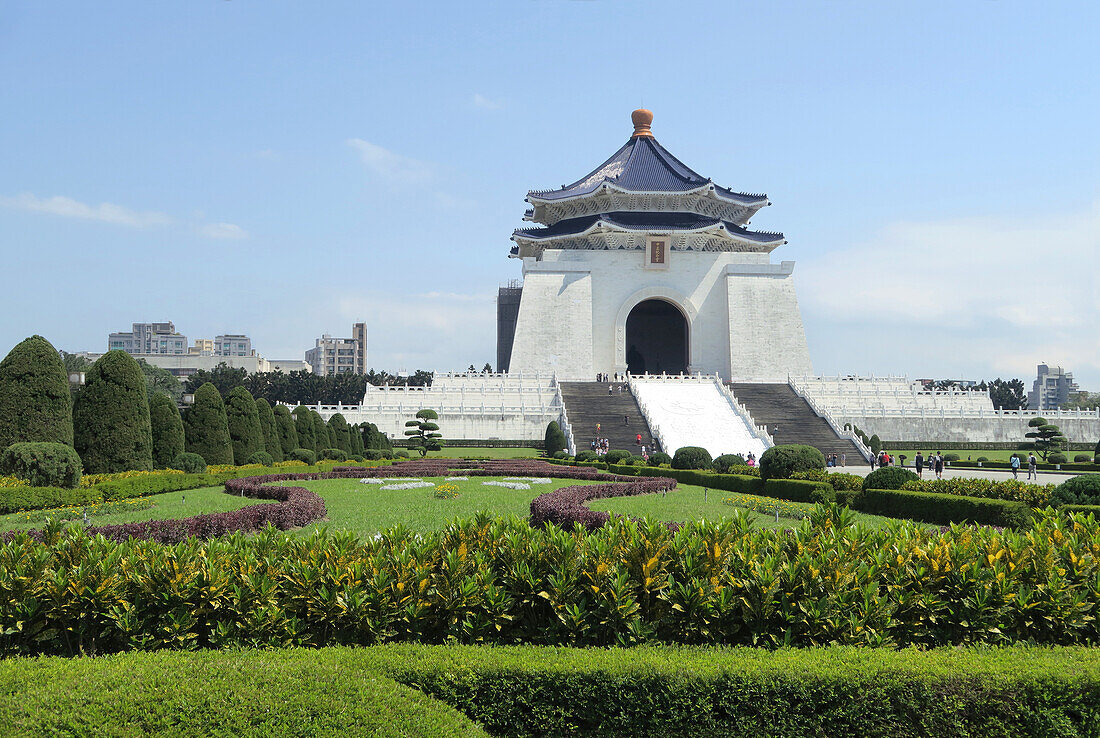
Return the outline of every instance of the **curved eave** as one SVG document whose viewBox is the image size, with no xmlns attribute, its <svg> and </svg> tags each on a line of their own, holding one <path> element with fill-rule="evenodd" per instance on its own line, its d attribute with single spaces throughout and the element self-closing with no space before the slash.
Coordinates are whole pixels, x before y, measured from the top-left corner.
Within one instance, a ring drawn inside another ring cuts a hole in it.
<svg viewBox="0 0 1100 738">
<path fill-rule="evenodd" d="M 733 241 L 755 245 L 776 247 L 786 243 L 782 233 L 743 232 L 736 228 L 732 229 L 721 222 L 694 228 L 673 228 L 654 226 L 626 226 L 598 219 L 586 228 L 571 232 L 542 236 L 519 229 L 514 232 L 511 239 L 517 243 L 526 244 L 537 244 L 547 248 L 554 241 L 581 238 L 600 233 L 616 233 L 692 234 L 705 233 Z"/>
<path fill-rule="evenodd" d="M 589 188 L 563 197 L 547 197 L 552 191 L 530 191 L 525 199 L 529 204 L 547 206 L 590 197 L 605 192 L 615 192 L 633 195 L 674 196 L 696 196 L 703 195 L 735 205 L 762 207 L 771 204 L 765 194 L 755 194 L 739 193 L 719 186 L 708 180 L 698 187 L 681 190 L 635 190 L 623 187 L 608 179 L 606 179 Z"/>
</svg>

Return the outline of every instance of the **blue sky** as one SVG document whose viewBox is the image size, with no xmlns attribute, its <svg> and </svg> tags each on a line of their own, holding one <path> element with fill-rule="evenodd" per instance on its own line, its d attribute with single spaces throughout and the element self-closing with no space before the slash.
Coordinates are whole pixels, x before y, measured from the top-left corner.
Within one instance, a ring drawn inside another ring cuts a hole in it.
<svg viewBox="0 0 1100 738">
<path fill-rule="evenodd" d="M 752 221 L 755 228 L 784 231 L 789 241 L 772 258 L 797 260 L 796 279 L 815 368 L 819 373 L 907 373 L 911 376 L 1032 376 L 1037 361 L 1063 364 L 1091 389 L 1100 389 L 1098 254 L 1100 239 L 1100 59 L 1097 3 L 951 2 L 483 2 L 11 2 L 0 13 L 0 241 L 7 275 L 0 296 L 0 352 L 35 332 L 67 350 L 104 350 L 107 333 L 144 320 L 171 320 L 191 338 L 244 331 L 268 358 L 299 358 L 321 332 L 348 336 L 353 321 L 369 322 L 369 363 L 378 368 L 461 368 L 495 361 L 494 290 L 520 270 L 506 255 L 529 188 L 556 187 L 587 173 L 627 140 L 632 108 L 652 108 L 657 139 L 697 171 L 735 189 L 767 192 L 775 204 Z"/>
</svg>

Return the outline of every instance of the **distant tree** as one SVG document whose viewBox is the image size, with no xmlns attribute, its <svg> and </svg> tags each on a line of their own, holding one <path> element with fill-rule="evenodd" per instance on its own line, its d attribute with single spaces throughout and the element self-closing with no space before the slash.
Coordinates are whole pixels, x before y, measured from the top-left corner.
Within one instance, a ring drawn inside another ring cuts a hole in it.
<svg viewBox="0 0 1100 738">
<path fill-rule="evenodd" d="M 1094 463 L 1100 463 L 1100 440 L 1098 440 L 1096 445 L 1094 449 Z"/>
<path fill-rule="evenodd" d="M 184 388 L 179 379 L 166 369 L 149 364 L 143 359 L 137 359 L 138 364 L 142 371 L 146 381 L 148 395 L 150 397 L 159 392 L 167 395 L 174 401 L 178 403 L 184 393 Z"/>
<path fill-rule="evenodd" d="M 313 450 L 318 454 L 318 458 L 321 458 L 321 452 L 325 449 L 335 447 L 327 425 L 319 413 L 315 410 L 311 410 L 310 415 L 313 426 L 314 438 L 316 446 Z"/>
<path fill-rule="evenodd" d="M 882 449 L 882 445 L 881 440 L 877 434 L 873 434 L 870 438 L 867 444 L 870 449 L 876 456 L 880 453 Z"/>
<path fill-rule="evenodd" d="M 438 414 L 432 409 L 422 409 L 416 413 L 415 419 L 407 421 L 404 425 L 411 430 L 406 430 L 404 434 L 408 439 L 408 446 L 410 450 L 417 450 L 423 457 L 430 451 L 440 451 L 443 443 L 442 436 L 439 432 L 439 426 L 433 421 L 438 419 Z"/>
<path fill-rule="evenodd" d="M 239 386 L 230 391 L 226 403 L 227 422 L 234 454 L 234 464 L 243 465 L 257 452 L 265 449 L 264 438 L 254 398 L 243 386 Z"/>
<path fill-rule="evenodd" d="M 225 404 L 219 391 L 213 383 L 204 383 L 194 393 L 194 404 L 188 409 L 183 418 L 187 451 L 201 456 L 208 465 L 233 464 L 233 448 L 229 433 Z"/>
<path fill-rule="evenodd" d="M 169 468 L 179 455 L 185 452 L 185 434 L 181 415 L 175 402 L 167 394 L 157 393 L 149 397 L 149 406 L 153 460 L 154 468 L 161 469 Z"/>
<path fill-rule="evenodd" d="M 1071 410 L 1076 409 L 1094 409 L 1100 406 L 1100 393 L 1080 392 L 1074 397 L 1060 406 L 1063 409 Z"/>
<path fill-rule="evenodd" d="M 988 390 L 994 407 L 1006 410 L 1017 410 L 1026 408 L 1027 402 L 1025 387 L 1023 381 L 1017 378 L 1008 380 L 997 378 L 980 384 L 977 388 Z"/>
<path fill-rule="evenodd" d="M 73 411 L 74 446 L 82 461 L 85 471 L 90 474 L 111 473 L 132 470 L 151 470 L 153 464 L 150 414 L 146 381 L 138 363 L 130 354 L 120 350 L 111 350 L 104 354 L 87 372 L 86 383 L 77 396 Z"/>
<path fill-rule="evenodd" d="M 1032 439 L 1032 446 L 1036 453 L 1045 461 L 1051 453 L 1061 451 L 1066 447 L 1067 439 L 1062 434 L 1058 426 L 1050 423 L 1043 417 L 1034 417 L 1027 425 L 1035 430 L 1025 434 L 1026 438 Z"/>
<path fill-rule="evenodd" d="M 352 454 L 357 455 L 362 455 L 365 449 L 363 443 L 363 439 L 359 424 L 350 426 L 350 431 Z"/>
<path fill-rule="evenodd" d="M 63 351 L 59 352 L 66 374 L 85 371 L 94 363 L 83 356 Z"/>
<path fill-rule="evenodd" d="M 313 418 L 310 409 L 304 405 L 300 405 L 293 410 L 292 414 L 295 420 L 295 425 L 299 447 L 316 453 L 317 443 L 313 427 Z"/>
<path fill-rule="evenodd" d="M 184 385 L 186 393 L 196 394 L 198 388 L 207 383 L 213 384 L 223 397 L 227 397 L 230 391 L 236 387 L 243 385 L 247 376 L 247 371 L 243 368 L 230 368 L 226 363 L 221 362 L 212 370 L 201 370 L 189 376 Z"/>
<path fill-rule="evenodd" d="M 493 370 L 492 371 L 492 366 L 491 364 L 487 362 L 482 369 L 482 373 L 491 374 Z"/>
<path fill-rule="evenodd" d="M 289 458 L 290 453 L 300 447 L 295 421 L 286 405 L 277 405 L 273 412 L 278 438 L 284 460 Z"/>
<path fill-rule="evenodd" d="M 17 344 L 0 363 L 0 450 L 17 442 L 43 442 L 73 445 L 73 431 L 72 400 L 67 373 L 60 355 L 44 337 L 34 335 Z"/>
<path fill-rule="evenodd" d="M 467 372 L 472 373 L 476 373 L 477 371 L 476 367 L 472 364 L 468 366 Z"/>
<path fill-rule="evenodd" d="M 273 411 L 269 402 L 264 398 L 255 399 L 256 408 L 263 437 L 263 448 L 271 457 L 273 462 L 283 461 L 284 457 Z"/>
<path fill-rule="evenodd" d="M 350 429 L 343 415 L 339 413 L 335 413 L 328 421 L 328 428 L 333 438 L 334 444 L 330 447 L 339 449 L 350 455 L 353 453 Z"/>
<path fill-rule="evenodd" d="M 364 450 L 392 450 L 392 443 L 388 437 L 380 431 L 374 423 L 367 422 L 361 425 L 361 431 L 363 438 Z"/>
<path fill-rule="evenodd" d="M 551 421 L 546 428 L 544 439 L 544 447 L 547 455 L 551 455 L 566 449 L 566 439 L 564 434 L 559 425 L 556 421 Z"/>
</svg>

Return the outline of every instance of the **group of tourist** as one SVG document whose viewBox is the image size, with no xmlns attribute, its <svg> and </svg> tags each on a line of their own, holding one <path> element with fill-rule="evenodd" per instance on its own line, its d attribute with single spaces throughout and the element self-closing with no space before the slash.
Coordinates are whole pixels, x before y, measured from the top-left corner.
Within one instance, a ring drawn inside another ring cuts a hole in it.
<svg viewBox="0 0 1100 738">
<path fill-rule="evenodd" d="M 591 443 L 591 450 L 599 456 L 605 455 L 610 449 L 610 443 L 608 438 L 595 438 Z"/>
<path fill-rule="evenodd" d="M 938 451 L 934 454 L 929 454 L 927 460 L 919 450 L 915 456 L 914 463 L 915 470 L 919 478 L 923 479 L 923 471 L 926 466 L 933 472 L 936 478 L 942 479 L 943 471 L 945 464 L 943 455 Z"/>
<path fill-rule="evenodd" d="M 1034 453 L 1029 453 L 1027 464 L 1028 470 L 1027 480 L 1038 479 L 1037 459 Z M 1018 479 L 1018 473 L 1022 462 L 1020 458 L 1017 454 L 1012 454 L 1010 461 L 1010 466 L 1014 479 Z"/>
<path fill-rule="evenodd" d="M 834 453 L 826 455 L 826 466 L 829 467 L 846 466 L 846 453 L 839 454 Z"/>
<path fill-rule="evenodd" d="M 605 373 L 598 373 L 596 380 L 598 382 L 625 382 L 627 379 L 627 375 L 617 373 L 613 374 Z"/>
</svg>

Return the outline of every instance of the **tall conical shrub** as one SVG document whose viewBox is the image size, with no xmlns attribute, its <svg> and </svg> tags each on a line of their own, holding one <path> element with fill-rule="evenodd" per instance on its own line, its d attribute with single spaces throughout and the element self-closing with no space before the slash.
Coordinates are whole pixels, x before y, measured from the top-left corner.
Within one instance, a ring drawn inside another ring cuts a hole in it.
<svg viewBox="0 0 1100 738">
<path fill-rule="evenodd" d="M 360 426 L 358 424 L 351 426 L 350 431 L 352 449 L 352 453 L 356 455 L 362 455 L 365 449 L 364 448 L 362 434 L 360 431 Z"/>
<path fill-rule="evenodd" d="M 46 442 L 73 445 L 72 400 L 67 375 L 59 354 L 43 336 L 34 335 L 17 344 L 0 363 L 0 449 L 19 442 Z"/>
<path fill-rule="evenodd" d="M 226 413 L 229 432 L 234 454 L 234 464 L 245 465 L 256 452 L 265 450 L 264 438 L 254 397 L 242 385 L 232 389 L 226 399 Z"/>
<path fill-rule="evenodd" d="M 168 468 L 185 450 L 185 437 L 182 419 L 175 402 L 166 394 L 157 391 L 149 400 L 149 406 L 154 467 L 159 469 Z"/>
<path fill-rule="evenodd" d="M 292 413 L 294 417 L 299 447 L 316 453 L 316 441 L 314 433 L 313 416 L 308 407 L 302 406 L 297 406 Z"/>
<path fill-rule="evenodd" d="M 102 356 L 86 373 L 86 384 L 77 395 L 73 409 L 74 445 L 82 460 L 85 472 L 90 474 L 111 473 L 132 470 L 150 470 L 153 464 L 151 425 L 145 377 L 138 363 L 126 352 L 112 349 Z"/>
<path fill-rule="evenodd" d="M 318 412 L 314 410 L 310 410 L 310 414 L 313 425 L 314 436 L 316 445 L 314 449 L 320 459 L 321 451 L 328 448 L 334 448 L 328 427 Z"/>
<path fill-rule="evenodd" d="M 273 411 L 277 433 L 284 460 L 289 458 L 291 452 L 300 447 L 294 419 L 285 405 L 277 405 Z"/>
<path fill-rule="evenodd" d="M 187 411 L 184 417 L 185 438 L 187 451 L 202 456 L 208 465 L 233 464 L 233 450 L 229 434 L 225 404 L 217 388 L 212 383 L 206 382 L 195 393 L 194 404 Z"/>
<path fill-rule="evenodd" d="M 274 462 L 283 461 L 284 457 L 278 434 L 274 415 L 271 406 L 265 398 L 257 398 L 255 402 L 264 441 L 264 448 Z"/>
<path fill-rule="evenodd" d="M 546 428 L 544 440 L 544 447 L 547 455 L 552 455 L 566 448 L 566 439 L 564 433 L 556 421 L 551 421 Z"/>
<path fill-rule="evenodd" d="M 333 447 L 341 450 L 348 454 L 354 453 L 350 435 L 350 429 L 343 415 L 339 413 L 335 413 L 330 419 L 328 423 L 329 429 L 335 443 Z"/>
</svg>

